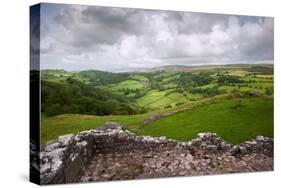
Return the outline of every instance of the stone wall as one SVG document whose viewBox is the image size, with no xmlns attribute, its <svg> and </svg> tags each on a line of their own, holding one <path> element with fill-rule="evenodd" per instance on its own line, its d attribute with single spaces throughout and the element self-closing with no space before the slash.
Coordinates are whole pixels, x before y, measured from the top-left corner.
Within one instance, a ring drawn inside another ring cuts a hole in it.
<svg viewBox="0 0 281 188">
<path fill-rule="evenodd" d="M 52 184 L 94 181 L 98 181 L 141 178 L 162 177 L 185 175 L 194 175 L 224 173 L 228 171 L 219 171 L 223 166 L 219 168 L 213 168 L 208 171 L 209 162 L 204 168 L 206 155 L 210 162 L 215 164 L 220 156 L 224 156 L 228 159 L 229 156 L 246 161 L 243 157 L 253 157 L 254 154 L 261 156 L 270 158 L 269 163 L 273 158 L 273 140 L 265 137 L 259 136 L 255 139 L 238 145 L 227 144 L 215 134 L 211 133 L 200 133 L 197 138 L 187 142 L 179 142 L 162 137 L 137 136 L 127 130 L 124 130 L 121 125 L 113 122 L 107 122 L 103 127 L 96 129 L 81 132 L 77 135 L 71 134 L 58 137 L 58 139 L 44 146 L 40 154 L 40 164 L 41 184 Z M 270 164 L 257 170 L 271 170 L 272 166 Z M 230 172 L 243 171 L 242 167 L 236 168 L 236 165 Z M 108 169 L 107 165 L 112 168 Z"/>
</svg>

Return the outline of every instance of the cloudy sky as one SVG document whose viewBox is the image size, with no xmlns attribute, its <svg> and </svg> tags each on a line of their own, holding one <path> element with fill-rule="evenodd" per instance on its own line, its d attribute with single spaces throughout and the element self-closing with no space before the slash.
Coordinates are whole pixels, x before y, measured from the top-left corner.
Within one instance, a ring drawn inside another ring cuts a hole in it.
<svg viewBox="0 0 281 188">
<path fill-rule="evenodd" d="M 273 47 L 274 23 L 272 18 L 264 17 L 242 16 L 215 14 L 207 14 L 186 12 L 164 11 L 133 9 L 70 5 L 43 4 L 41 11 L 41 69 L 55 69 L 76 70 L 94 69 L 110 71 L 128 71 L 146 68 L 168 65 L 193 65 L 247 63 L 273 63 Z"/>
</svg>

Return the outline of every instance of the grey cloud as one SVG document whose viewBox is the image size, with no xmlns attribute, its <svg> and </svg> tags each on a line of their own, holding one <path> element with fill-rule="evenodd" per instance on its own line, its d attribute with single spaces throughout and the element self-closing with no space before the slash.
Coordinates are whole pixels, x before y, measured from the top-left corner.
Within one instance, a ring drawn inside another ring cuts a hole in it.
<svg viewBox="0 0 281 188">
<path fill-rule="evenodd" d="M 99 7 L 86 7 L 85 9 L 81 10 L 74 7 L 65 7 L 63 13 L 55 17 L 55 20 L 60 24 L 64 26 L 70 33 L 72 37 L 72 44 L 83 47 L 83 46 L 87 47 L 99 44 L 113 44 L 119 40 L 123 35 L 130 34 L 134 34 L 136 35 L 141 34 L 145 27 L 143 27 L 144 23 L 144 17 L 141 11 L 130 9 L 111 8 Z"/>
<path fill-rule="evenodd" d="M 45 32 L 41 39 L 41 50 L 43 62 L 47 64 L 46 67 L 58 67 L 68 69 L 89 69 L 91 68 L 108 70 L 125 69 L 131 69 L 141 67 L 149 67 L 173 64 L 189 65 L 210 64 L 215 64 L 247 62 L 252 63 L 266 61 L 273 62 L 273 44 L 274 40 L 273 35 L 274 29 L 273 22 L 273 18 L 212 14 L 185 12 L 145 10 L 135 9 L 69 5 L 53 5 L 50 7 L 46 6 L 45 8 L 41 30 Z M 49 62 L 51 58 L 54 63 Z"/>
<path fill-rule="evenodd" d="M 212 31 L 212 27 L 216 24 L 218 24 L 222 25 L 226 24 L 229 16 L 216 14 L 204 14 L 198 13 L 178 12 L 172 12 L 172 11 L 167 13 L 167 16 L 166 21 L 171 24 L 176 26 L 178 31 L 180 34 L 201 33 L 208 33 Z"/>
</svg>

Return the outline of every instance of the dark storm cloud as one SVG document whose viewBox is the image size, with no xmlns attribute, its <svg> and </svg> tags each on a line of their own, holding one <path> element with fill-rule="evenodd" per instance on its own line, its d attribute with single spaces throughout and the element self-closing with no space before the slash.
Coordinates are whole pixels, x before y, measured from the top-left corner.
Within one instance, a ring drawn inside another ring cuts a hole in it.
<svg viewBox="0 0 281 188">
<path fill-rule="evenodd" d="M 52 68 L 53 64 L 55 68 L 74 69 L 89 69 L 89 68 L 106 70 L 127 69 L 150 67 L 173 64 L 195 65 L 198 64 L 211 64 L 244 63 L 273 62 L 273 19 L 262 17 L 208 14 L 185 12 L 144 10 L 136 9 L 99 7 L 91 6 L 65 5 L 54 5 L 44 4 L 42 12 L 42 22 L 41 31 L 44 31 L 41 41 L 42 59 L 46 68 Z"/>
<path fill-rule="evenodd" d="M 101 7 L 86 7 L 82 10 L 78 10 L 73 7 L 69 8 L 65 8 L 62 14 L 56 16 L 55 19 L 56 22 L 62 25 L 69 31 L 73 38 L 73 45 L 89 47 L 90 46 L 100 44 L 113 44 L 117 42 L 124 35 L 132 34 L 136 35 L 140 35 L 146 29 L 141 25 L 145 24 L 144 16 L 141 11 L 132 9 L 109 8 Z"/>
</svg>

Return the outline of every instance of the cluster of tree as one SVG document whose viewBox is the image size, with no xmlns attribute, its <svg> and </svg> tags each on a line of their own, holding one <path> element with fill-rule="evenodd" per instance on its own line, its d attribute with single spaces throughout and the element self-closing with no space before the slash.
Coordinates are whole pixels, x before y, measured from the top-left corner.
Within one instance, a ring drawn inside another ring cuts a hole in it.
<svg viewBox="0 0 281 188">
<path fill-rule="evenodd" d="M 243 83 L 245 82 L 238 77 L 239 76 L 224 75 L 220 75 L 217 81 L 218 84 L 224 84 L 222 85 L 228 84 Z"/>
<path fill-rule="evenodd" d="M 132 93 L 135 95 L 129 98 L 134 98 L 136 99 L 141 97 L 145 95 L 146 95 L 147 92 L 146 89 L 137 89 L 139 88 L 135 89 L 123 88 L 119 91 L 122 91 L 126 97 L 127 96 L 130 95 Z"/>
<path fill-rule="evenodd" d="M 265 74 L 273 74 L 273 69 L 272 67 L 258 66 L 253 66 L 249 68 L 248 71 L 251 72 Z"/>
<path fill-rule="evenodd" d="M 179 84 L 184 88 L 188 90 L 189 89 L 197 86 L 201 86 L 209 84 L 212 80 L 211 73 L 207 72 L 202 72 L 197 74 L 195 73 L 181 73 L 180 79 L 179 80 Z"/>
<path fill-rule="evenodd" d="M 150 82 L 150 88 L 153 89 L 160 89 L 161 86 L 160 85 L 158 81 L 154 79 L 151 79 Z"/>
<path fill-rule="evenodd" d="M 269 96 L 273 94 L 274 92 L 274 91 L 273 87 L 269 87 L 265 89 L 265 94 Z"/>
<path fill-rule="evenodd" d="M 82 78 L 87 79 L 92 83 L 90 84 L 96 85 L 100 85 L 111 84 L 121 82 L 128 79 L 128 78 L 130 74 L 126 73 L 114 73 L 101 71 L 93 70 L 85 70 L 87 71 L 82 71 L 78 73 Z"/>
<path fill-rule="evenodd" d="M 109 92 L 102 90 L 98 89 L 91 85 L 87 85 L 80 82 L 69 77 L 65 83 L 56 83 L 52 82 L 42 81 L 41 88 L 42 88 L 41 97 L 42 111 L 51 116 L 60 114 L 69 113 L 89 114 L 96 115 L 124 114 L 132 114 L 143 113 L 144 109 L 137 107 L 133 102 L 128 99 L 121 96 L 117 96 Z"/>
<path fill-rule="evenodd" d="M 124 92 L 124 96 L 125 94 L 126 96 L 130 94 L 130 89 L 128 88 L 123 88 L 125 89 L 120 90 Z"/>
<path fill-rule="evenodd" d="M 147 92 L 145 91 L 147 90 L 142 89 L 136 89 L 135 95 L 135 99 L 137 99 L 144 96 L 144 94 L 145 96 Z"/>
<path fill-rule="evenodd" d="M 190 93 L 197 94 L 201 94 L 206 97 L 213 96 L 217 95 L 222 93 L 222 91 L 220 91 L 218 86 L 214 86 L 214 87 L 207 88 L 201 89 L 203 88 L 194 88 L 189 91 Z"/>
</svg>

